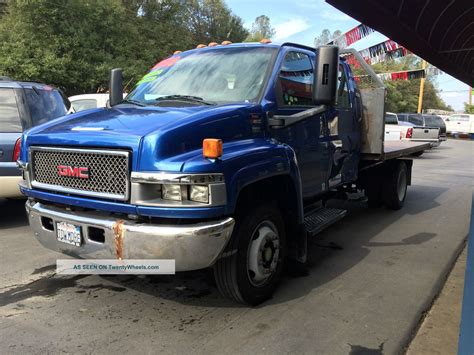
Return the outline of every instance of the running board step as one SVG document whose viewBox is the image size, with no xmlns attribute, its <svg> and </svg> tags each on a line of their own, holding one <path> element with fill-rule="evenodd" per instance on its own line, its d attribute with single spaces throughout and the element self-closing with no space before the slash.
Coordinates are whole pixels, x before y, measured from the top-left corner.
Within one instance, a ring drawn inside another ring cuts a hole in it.
<svg viewBox="0 0 474 355">
<path fill-rule="evenodd" d="M 318 208 L 320 209 L 313 210 L 307 213 L 304 218 L 304 223 L 307 234 L 310 237 L 314 236 L 319 233 L 323 230 L 336 222 L 340 220 L 346 215 L 347 211 L 342 209 L 330 208 Z"/>
</svg>

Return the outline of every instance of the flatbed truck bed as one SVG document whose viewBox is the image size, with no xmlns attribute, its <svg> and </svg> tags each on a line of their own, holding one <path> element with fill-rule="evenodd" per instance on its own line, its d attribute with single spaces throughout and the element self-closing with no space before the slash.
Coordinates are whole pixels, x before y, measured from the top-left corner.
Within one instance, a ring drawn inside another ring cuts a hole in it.
<svg viewBox="0 0 474 355">
<path fill-rule="evenodd" d="M 388 141 L 384 142 L 383 150 L 382 154 L 362 154 L 362 159 L 372 161 L 382 161 L 399 158 L 408 157 L 413 154 L 422 151 L 430 149 L 430 143 L 421 142 L 403 141 Z"/>
</svg>

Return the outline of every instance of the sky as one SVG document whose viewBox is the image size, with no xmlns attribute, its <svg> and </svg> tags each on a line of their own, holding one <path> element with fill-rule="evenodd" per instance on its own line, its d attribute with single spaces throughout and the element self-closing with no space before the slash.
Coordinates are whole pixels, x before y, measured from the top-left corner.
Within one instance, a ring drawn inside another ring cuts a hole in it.
<svg viewBox="0 0 474 355">
<path fill-rule="evenodd" d="M 271 25 L 277 31 L 272 42 L 294 42 L 306 45 L 313 46 L 314 37 L 320 34 L 322 30 L 327 28 L 332 32 L 338 29 L 345 32 L 357 26 L 359 22 L 328 4 L 323 0 L 301 0 L 297 1 L 281 0 L 226 0 L 233 13 L 241 17 L 246 28 L 250 29 L 255 18 L 260 15 L 267 15 L 270 19 Z M 464 110 L 464 102 L 468 102 L 469 86 L 447 74 L 437 75 L 436 81 L 438 87 L 441 91 L 441 96 L 446 103 L 450 105 L 456 110 Z M 374 33 L 355 43 L 352 47 L 358 50 L 362 50 L 385 40 L 388 38 L 379 33 Z"/>
</svg>

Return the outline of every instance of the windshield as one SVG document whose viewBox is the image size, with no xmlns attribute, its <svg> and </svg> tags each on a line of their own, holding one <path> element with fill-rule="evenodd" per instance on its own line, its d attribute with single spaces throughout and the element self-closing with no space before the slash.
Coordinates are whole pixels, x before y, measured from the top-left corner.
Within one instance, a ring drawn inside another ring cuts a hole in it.
<svg viewBox="0 0 474 355">
<path fill-rule="evenodd" d="M 59 91 L 46 87 L 46 89 L 38 88 L 32 89 L 25 89 L 25 92 L 32 121 L 32 125 L 35 126 L 49 121 L 50 120 L 66 115 L 67 109 L 65 102 Z"/>
<path fill-rule="evenodd" d="M 156 100 L 170 95 L 191 96 L 212 104 L 240 102 L 252 102 L 256 101 L 264 84 L 266 72 L 276 48 L 264 48 L 260 47 L 254 48 L 229 48 L 197 51 L 187 54 L 173 56 L 159 63 L 140 81 L 132 92 L 127 96 L 127 100 L 132 100 L 147 104 L 158 104 L 165 100 Z M 199 104 L 199 101 L 194 101 L 194 104 Z M 179 101 L 178 97 L 173 99 Z"/>
<path fill-rule="evenodd" d="M 444 127 L 445 125 L 445 124 L 441 117 L 437 116 L 423 116 L 425 121 L 425 125 L 427 126 L 440 127 Z"/>
</svg>

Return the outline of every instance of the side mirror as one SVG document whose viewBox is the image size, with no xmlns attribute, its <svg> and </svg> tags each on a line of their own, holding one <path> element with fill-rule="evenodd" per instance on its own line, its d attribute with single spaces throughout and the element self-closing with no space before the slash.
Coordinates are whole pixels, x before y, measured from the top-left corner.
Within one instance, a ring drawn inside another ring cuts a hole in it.
<svg viewBox="0 0 474 355">
<path fill-rule="evenodd" d="M 110 74 L 109 93 L 109 100 L 110 106 L 112 106 L 116 105 L 122 101 L 123 99 L 123 78 L 122 69 L 118 68 L 114 69 L 112 69 Z"/>
<path fill-rule="evenodd" d="M 313 93 L 313 100 L 315 105 L 335 105 L 339 62 L 339 50 L 337 46 L 319 46 L 315 52 L 316 54 L 314 70 Z"/>
</svg>

